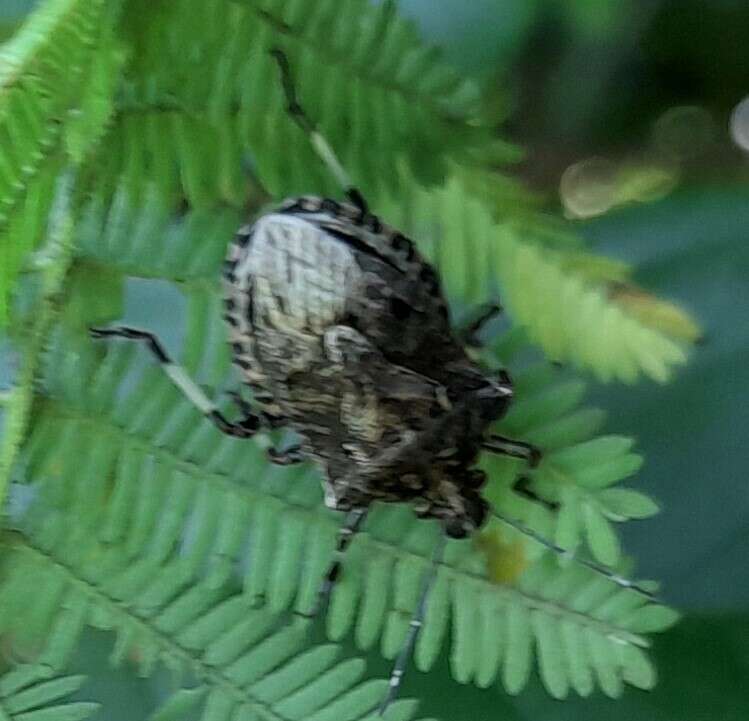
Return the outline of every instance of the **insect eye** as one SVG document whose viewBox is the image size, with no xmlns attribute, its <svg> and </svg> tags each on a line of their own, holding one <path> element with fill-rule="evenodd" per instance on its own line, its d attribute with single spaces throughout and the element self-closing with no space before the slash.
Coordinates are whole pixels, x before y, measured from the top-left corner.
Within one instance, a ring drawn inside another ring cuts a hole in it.
<svg viewBox="0 0 749 721">
<path fill-rule="evenodd" d="M 404 301 L 400 298 L 396 297 L 391 297 L 389 302 L 391 314 L 398 320 L 401 321 L 407 319 L 411 313 L 411 307 Z"/>
</svg>

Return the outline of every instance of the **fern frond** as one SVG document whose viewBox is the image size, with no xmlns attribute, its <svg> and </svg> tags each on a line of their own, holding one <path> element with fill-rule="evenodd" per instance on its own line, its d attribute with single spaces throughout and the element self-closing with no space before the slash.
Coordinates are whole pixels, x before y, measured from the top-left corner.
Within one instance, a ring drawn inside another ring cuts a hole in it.
<svg viewBox="0 0 749 721">
<path fill-rule="evenodd" d="M 69 112 L 64 129 L 65 147 L 68 155 L 74 163 L 81 164 L 94 150 L 105 133 L 115 109 L 115 96 L 120 79 L 120 72 L 125 59 L 125 53 L 116 37 L 116 24 L 118 3 L 110 3 L 95 25 L 94 45 L 87 63 L 84 67 L 79 98 L 75 107 Z"/>
<path fill-rule="evenodd" d="M 52 398 L 45 402 L 28 445 L 25 463 L 30 480 L 47 503 L 66 512 L 107 544 L 122 543 L 130 559 L 145 558 L 152 564 L 165 563 L 178 548 L 183 568 L 206 573 L 211 588 L 227 582 L 242 565 L 244 595 L 278 613 L 290 607 L 309 613 L 334 544 L 336 516 L 323 507 L 318 475 L 308 469 L 267 468 L 260 446 L 222 436 L 193 410 L 157 369 L 150 369 L 133 386 L 133 349 L 111 346 L 100 363 L 90 350 L 54 348 L 55 364 L 47 384 Z M 649 631 L 673 621 L 673 613 L 578 566 L 560 567 L 555 559 L 540 557 L 528 548 L 524 572 L 513 585 L 498 585 L 491 580 L 485 557 L 468 543 L 452 542 L 432 592 L 426 623 L 416 649 L 417 666 L 428 670 L 442 651 L 450 624 L 452 670 L 457 680 L 489 685 L 499 676 L 507 689 L 515 693 L 525 685 L 536 654 L 550 692 L 564 696 L 568 687 L 589 694 L 581 675 L 594 677 L 607 694 L 618 695 L 623 681 L 648 686 L 653 672 L 641 650 L 649 645 L 640 631 L 654 614 L 662 620 Z M 380 639 L 382 653 L 392 658 L 400 646 L 417 600 L 420 579 L 427 570 L 436 525 L 415 519 L 408 506 L 378 508 L 349 551 L 345 571 L 334 592 L 327 621 L 329 636 L 336 641 L 351 632 L 360 648 L 370 648 Z M 545 669 L 556 653 L 577 654 L 562 681 Z M 549 635 L 567 627 L 567 645 L 549 646 Z M 487 632 L 477 635 L 476 617 L 483 617 Z M 134 562 L 133 573 L 149 572 Z M 579 668 L 580 679 L 570 675 Z"/>
<path fill-rule="evenodd" d="M 599 409 L 579 407 L 587 384 L 559 371 L 546 363 L 536 363 L 523 368 L 510 361 L 517 395 L 516 400 L 507 415 L 497 426 L 502 434 L 526 440 L 544 450 L 539 467 L 530 470 L 517 460 L 492 456 L 483 460 L 492 481 L 488 493 L 495 506 L 511 517 L 520 519 L 541 535 L 554 541 L 557 545 L 574 552 L 584 539 L 594 557 L 603 564 L 614 567 L 621 562 L 619 541 L 610 523 L 649 517 L 658 512 L 658 506 L 649 497 L 635 490 L 611 487 L 637 472 L 642 462 L 641 456 L 631 452 L 633 441 L 626 437 L 597 435 L 605 416 Z M 553 512 L 511 491 L 511 487 L 521 471 L 533 492 L 555 508 Z M 506 341 L 500 341 L 495 351 L 507 363 Z M 489 354 L 492 365 L 498 362 L 495 354 Z"/>
<path fill-rule="evenodd" d="M 101 32 L 102 20 L 109 11 L 104 0 L 54 0 L 43 4 L 31 14 L 18 32 L 2 48 L 0 55 L 0 242 L 2 246 L 0 265 L 0 326 L 7 324 L 10 289 L 28 252 L 37 246 L 43 235 L 43 223 L 51 204 L 55 178 L 65 162 L 62 143 L 75 125 L 81 126 L 83 121 L 74 112 L 90 108 L 91 101 L 83 108 L 80 103 L 84 95 L 101 97 L 102 89 L 98 87 L 96 93 L 86 92 L 86 67 L 92 67 L 97 39 Z M 79 135 L 72 161 L 77 160 L 88 141 Z M 88 114 L 86 122 L 89 127 L 95 120 Z M 69 151 L 75 147 L 68 142 Z"/>
<path fill-rule="evenodd" d="M 0 443 L 0 503 L 4 502 L 7 487 L 18 449 L 25 437 L 34 390 L 33 385 L 39 367 L 40 357 L 46 345 L 48 335 L 58 313 L 56 301 L 61 292 L 72 254 L 73 211 L 72 202 L 74 175 L 71 170 L 59 177 L 56 183 L 54 203 L 48 219 L 47 241 L 40 259 L 40 288 L 33 317 L 29 318 L 29 331 L 21 352 L 22 360 L 21 369 L 14 386 L 5 399 L 4 431 Z"/>
<path fill-rule="evenodd" d="M 269 49 L 280 45 L 289 55 L 301 101 L 384 219 L 410 230 L 439 265 L 451 295 L 465 301 L 483 300 L 496 277 L 514 321 L 554 359 L 568 360 L 605 378 L 633 379 L 642 372 L 662 381 L 683 357 L 681 348 L 607 294 L 607 283 L 626 279 L 627 269 L 580 254 L 578 240 L 525 213 L 525 193 L 487 170 L 508 148 L 492 140 L 473 87 L 440 62 L 387 2 L 325 0 L 313 4 L 287 0 L 178 0 L 168 3 L 127 0 L 120 24 L 113 25 L 100 0 L 52 0 L 40 17 L 58 18 L 55 32 L 67 37 L 70 9 L 81 28 L 65 60 L 87 58 L 87 66 L 70 74 L 59 100 L 40 105 L 23 151 L 43 153 L 24 189 L 0 138 L 0 203 L 4 178 L 13 190 L 6 234 L 37 237 L 65 157 L 82 166 L 77 177 L 90 196 L 80 215 L 68 192 L 43 302 L 33 319 L 29 361 L 14 395 L 0 458 L 0 484 L 6 482 L 11 464 L 26 484 L 31 507 L 12 516 L 22 531 L 3 551 L 0 626 L 29 641 L 48 637 L 38 663 L 62 669 L 86 625 L 115 631 L 114 662 L 130 659 L 145 676 L 159 663 L 173 668 L 182 686 L 155 715 L 158 720 L 180 717 L 188 711 L 208 720 L 233 717 L 316 721 L 370 718 L 386 682 L 363 680 L 363 663 L 330 644 L 310 646 L 305 623 L 288 621 L 290 610 L 312 610 L 340 520 L 322 504 L 319 477 L 312 469 L 268 467 L 263 450 L 267 436 L 246 443 L 220 435 L 133 347 L 93 345 L 85 326 L 118 316 L 127 277 L 169 280 L 186 301 L 183 362 L 217 400 L 232 383 L 217 291 L 221 259 L 242 211 L 256 208 L 266 197 L 334 189 L 304 135 L 288 116 Z M 450 542 L 435 581 L 414 661 L 424 671 L 446 652 L 456 680 L 520 691 L 536 664 L 548 692 L 558 698 L 599 688 L 613 698 L 626 683 L 648 689 L 654 682 L 646 635 L 672 624 L 674 612 L 579 565 L 566 564 L 495 521 L 474 542 Z M 546 364 L 515 373 L 518 401 L 501 428 L 541 445 L 546 455 L 528 482 L 558 513 L 513 492 L 518 464 L 488 459 L 496 507 L 572 551 L 585 544 L 599 561 L 622 566 L 612 521 L 647 516 L 655 509 L 649 498 L 612 485 L 634 472 L 640 462 L 627 438 L 598 436 L 600 413 L 578 407 L 584 386 L 576 380 L 559 382 Z M 438 527 L 416 519 L 407 506 L 376 507 L 350 549 L 325 622 L 331 641 L 352 637 L 358 647 L 394 657 L 403 642 Z M 56 43 L 40 32 L 51 55 L 27 78 L 31 91 L 61 74 Z M 31 387 L 42 343 L 50 350 L 32 407 Z M 414 703 L 401 700 L 386 718 L 411 719 Z M 262 187 L 248 204 L 248 169 L 252 164 Z M 70 269 L 70 227 L 74 222 L 78 254 Z M 32 412 L 33 421 L 20 457 L 17 451 Z M 53 300 L 63 321 L 52 328 Z"/>
<path fill-rule="evenodd" d="M 448 291 L 452 296 L 475 302 L 483 300 L 491 291 L 494 278 L 499 282 L 502 299 L 514 321 L 525 328 L 531 340 L 540 345 L 550 359 L 569 362 L 592 371 L 603 380 L 618 379 L 632 383 L 641 372 L 662 383 L 669 378 L 672 367 L 685 361 L 684 350 L 666 335 L 646 325 L 608 297 L 605 286 L 596 285 L 586 273 L 573 272 L 567 255 L 534 242 L 533 233 L 527 240 L 522 233 L 522 223 L 497 224 L 483 203 L 467 192 L 460 173 L 455 172 L 442 187 L 431 189 L 404 182 L 410 191 L 407 197 L 391 197 L 382 207 L 383 215 L 411 232 L 425 252 L 439 264 Z"/>
<path fill-rule="evenodd" d="M 243 220 L 241 212 L 230 208 L 196 209 L 180 215 L 175 214 L 153 186 L 138 193 L 141 203 L 137 202 L 124 183 L 117 186 L 109 203 L 105 202 L 101 195 L 96 195 L 83 207 L 77 235 L 78 252 L 81 259 L 100 268 L 114 268 L 119 274 L 142 279 L 162 279 L 177 283 L 182 287 L 200 286 L 218 291 L 221 265 L 226 251 L 227 238 L 231 238 Z"/>
<path fill-rule="evenodd" d="M 302 103 L 336 149 L 357 183 L 375 195 L 399 182 L 393 159 L 403 155 L 417 178 L 433 181 L 444 174 L 444 157 L 462 155 L 481 144 L 485 153 L 492 144 L 487 126 L 475 123 L 479 110 L 478 90 L 439 59 L 436 49 L 425 46 L 408 22 L 396 15 L 392 1 L 375 5 L 364 0 L 330 0 L 314 3 L 248 1 L 231 5 L 222 0 L 181 0 L 163 6 L 140 4 L 137 10 L 126 9 L 125 38 L 137 48 L 126 71 L 126 82 L 115 125 L 101 152 L 106 160 L 104 182 L 115 183 L 123 173 L 132 189 L 140 188 L 144 176 L 154 180 L 168 198 L 179 190 L 197 207 L 220 200 L 241 206 L 246 194 L 241 163 L 249 155 L 263 187 L 275 197 L 315 190 L 332 194 L 340 191 L 318 163 L 305 135 L 288 116 L 270 49 L 281 46 L 289 56 Z"/>
<path fill-rule="evenodd" d="M 17 536 L 3 548 L 0 596 L 4 630 L 17 632 L 32 619 L 48 638 L 37 660 L 40 669 L 56 668 L 69 662 L 85 625 L 115 632 L 115 643 L 109 660 L 115 665 L 130 661 L 144 677 L 151 674 L 158 663 L 166 664 L 180 684 L 190 680 L 192 688 L 177 692 L 157 716 L 170 719 L 176 711 L 202 706 L 201 719 L 233 717 L 282 721 L 335 719 L 349 721 L 372 716 L 386 690 L 387 680 L 363 680 L 366 664 L 359 658 L 344 658 L 341 648 L 331 643 L 309 647 L 309 620 L 283 618 L 253 607 L 249 596 L 238 591 L 230 576 L 223 581 L 209 576 L 197 581 L 190 565 L 178 557 L 159 559 L 151 555 L 133 557 L 126 543 L 101 543 L 91 528 L 74 517 L 54 510 L 27 527 L 27 535 Z M 10 710 L 50 701 L 72 690 L 78 678 L 50 681 L 16 694 Z M 404 698 L 387 714 L 387 719 L 412 719 L 417 703 Z M 80 718 L 92 705 L 78 704 L 62 708 L 63 718 Z M 33 576 L 35 593 L 28 594 L 28 582 Z M 50 598 L 60 602 L 50 606 Z"/>
<path fill-rule="evenodd" d="M 45 721 L 52 719 L 59 721 L 80 721 L 88 717 L 99 708 L 99 704 L 90 702 L 72 702 L 63 700 L 78 690 L 86 678 L 80 675 L 70 676 L 56 676 L 49 666 L 29 664 L 18 666 L 0 677 L 0 715 L 4 720 L 23 721 Z"/>
</svg>

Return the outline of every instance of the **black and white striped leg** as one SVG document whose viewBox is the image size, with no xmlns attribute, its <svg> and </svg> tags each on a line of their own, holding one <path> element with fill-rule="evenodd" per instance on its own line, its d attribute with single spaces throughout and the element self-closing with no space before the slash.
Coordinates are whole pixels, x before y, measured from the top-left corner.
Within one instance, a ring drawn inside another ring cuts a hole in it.
<svg viewBox="0 0 749 721">
<path fill-rule="evenodd" d="M 482 341 L 478 338 L 478 335 L 486 324 L 492 320 L 502 312 L 502 307 L 497 303 L 489 303 L 480 307 L 474 311 L 473 315 L 458 332 L 459 337 L 462 343 L 469 346 L 478 348 L 483 345 Z"/>
<path fill-rule="evenodd" d="M 397 696 L 408 662 L 411 657 L 418 635 L 424 621 L 430 591 L 436 577 L 439 566 L 442 561 L 447 539 L 446 534 L 441 534 L 434 548 L 431 565 L 426 574 L 423 581 L 416 609 L 411 619 L 404 644 L 399 653 L 391 674 L 387 693 L 379 708 L 379 716 L 383 715 L 389 706 Z"/>
<path fill-rule="evenodd" d="M 246 438 L 254 436 L 261 426 L 261 418 L 255 414 L 249 414 L 237 422 L 231 422 L 221 413 L 213 401 L 208 398 L 200 387 L 193 381 L 182 367 L 172 361 L 155 335 L 149 332 L 129 327 L 119 327 L 115 328 L 90 328 L 91 337 L 98 339 L 109 338 L 120 338 L 143 343 L 159 362 L 166 374 L 192 404 L 196 406 L 206 417 L 210 419 L 221 432 L 235 437 Z"/>
<path fill-rule="evenodd" d="M 532 539 L 561 556 L 569 558 L 574 562 L 587 568 L 594 572 L 607 578 L 612 582 L 621 587 L 635 592 L 651 601 L 658 601 L 654 593 L 633 581 L 618 574 L 612 569 L 576 555 L 573 551 L 564 548 L 547 539 L 520 521 L 509 517 L 492 510 L 493 517 Z"/>
<path fill-rule="evenodd" d="M 326 610 L 332 590 L 341 572 L 343 559 L 346 551 L 356 534 L 363 524 L 367 514 L 367 508 L 353 508 L 348 513 L 338 532 L 335 551 L 333 559 L 326 572 L 322 582 L 314 609 L 309 615 L 315 617 Z"/>
<path fill-rule="evenodd" d="M 363 217 L 368 211 L 368 204 L 359 190 L 354 187 L 349 177 L 332 148 L 316 127 L 297 100 L 296 91 L 291 74 L 288 59 L 280 49 L 271 49 L 271 54 L 279 65 L 282 85 L 286 99 L 288 111 L 297 123 L 309 136 L 313 148 L 344 191 L 347 197 L 361 212 Z"/>
<path fill-rule="evenodd" d="M 514 440 L 498 435 L 491 435 L 482 442 L 482 447 L 486 450 L 495 453 L 523 459 L 527 461 L 531 467 L 537 466 L 541 458 L 541 450 L 531 444 Z"/>
</svg>

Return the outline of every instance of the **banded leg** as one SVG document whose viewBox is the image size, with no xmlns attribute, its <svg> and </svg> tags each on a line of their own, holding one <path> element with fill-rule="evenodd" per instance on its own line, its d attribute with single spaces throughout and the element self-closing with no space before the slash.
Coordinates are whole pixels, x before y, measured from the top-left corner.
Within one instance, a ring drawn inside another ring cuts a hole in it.
<svg viewBox="0 0 749 721">
<path fill-rule="evenodd" d="M 484 326 L 502 312 L 502 307 L 497 303 L 489 303 L 480 307 L 473 312 L 474 317 L 469 320 L 458 332 L 459 339 L 465 345 L 478 348 L 483 345 L 482 341 L 477 337 Z"/>
<path fill-rule="evenodd" d="M 537 466 L 541 458 L 541 451 L 536 447 L 531 444 L 510 439 L 500 435 L 491 435 L 481 443 L 484 449 L 494 453 L 523 459 L 527 461 L 531 467 Z"/>
<path fill-rule="evenodd" d="M 439 566 L 442 561 L 447 538 L 446 534 L 441 534 L 434 548 L 431 565 L 423 581 L 416 609 L 411 619 L 404 644 L 399 653 L 392 671 L 389 683 L 388 691 L 379 708 L 378 713 L 381 717 L 396 697 L 420 630 L 423 623 L 427 607 L 429 593 L 436 577 Z"/>
<path fill-rule="evenodd" d="M 338 533 L 335 552 L 332 561 L 327 570 L 320 588 L 316 604 L 309 616 L 315 617 L 326 609 L 333 588 L 341 572 L 343 558 L 355 535 L 361 527 L 367 515 L 368 508 L 353 508 L 348 513 Z"/>
<path fill-rule="evenodd" d="M 200 387 L 193 381 L 182 367 L 172 361 L 155 335 L 149 332 L 127 327 L 115 328 L 90 328 L 90 335 L 97 339 L 115 337 L 143 343 L 159 362 L 165 373 L 192 404 L 198 408 L 220 431 L 228 435 L 241 438 L 249 438 L 256 434 L 262 425 L 260 416 L 251 412 L 237 422 L 231 422 L 221 413 L 213 401 L 208 398 Z"/>
<path fill-rule="evenodd" d="M 354 187 L 347 173 L 341 164 L 331 146 L 318 130 L 313 122 L 307 115 L 297 100 L 296 92 L 287 57 L 280 49 L 272 49 L 271 54 L 278 64 L 280 70 L 282 86 L 286 97 L 288 112 L 305 133 L 309 135 L 313 148 L 344 191 L 347 198 L 360 210 L 363 216 L 368 212 L 368 204 L 359 190 Z"/>
</svg>

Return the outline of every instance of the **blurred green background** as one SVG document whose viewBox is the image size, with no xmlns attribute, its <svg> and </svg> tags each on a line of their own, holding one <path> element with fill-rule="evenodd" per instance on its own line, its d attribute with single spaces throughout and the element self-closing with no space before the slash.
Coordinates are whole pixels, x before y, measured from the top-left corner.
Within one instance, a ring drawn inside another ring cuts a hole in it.
<svg viewBox="0 0 749 721">
<path fill-rule="evenodd" d="M 423 713 L 454 721 L 493 719 L 636 719 L 644 721 L 729 721 L 749 718 L 749 484 L 746 478 L 749 407 L 749 100 L 749 42 L 749 4 L 744 0 L 470 0 L 401 0 L 400 6 L 461 70 L 478 78 L 495 102 L 499 133 L 526 152 L 511 173 L 537 192 L 545 209 L 562 215 L 599 250 L 637 265 L 636 281 L 643 287 L 688 309 L 704 327 L 705 341 L 693 350 L 691 362 L 667 387 L 646 382 L 636 387 L 595 386 L 592 401 L 609 411 L 609 430 L 635 436 L 647 464 L 631 485 L 645 489 L 662 503 L 662 514 L 652 521 L 628 523 L 624 531 L 627 550 L 638 559 L 638 576 L 662 579 L 664 598 L 685 612 L 685 619 L 671 631 L 655 638 L 655 656 L 661 681 L 651 694 L 628 689 L 623 699 L 551 700 L 537 683 L 514 699 L 495 688 L 480 692 L 454 683 L 443 660 L 444 684 L 411 672 L 403 690 L 424 698 Z M 158 681 L 140 682 L 113 672 L 109 681 L 99 674 L 97 698 L 111 697 L 108 718 L 141 717 L 133 699 L 141 697 L 144 709 L 158 693 Z M 1 0 L 0 38 L 33 2 Z M 100 668 L 106 652 L 93 634 L 81 667 Z M 373 656 L 374 667 L 385 672 L 389 664 Z"/>
</svg>

